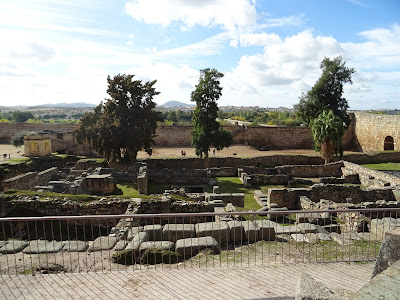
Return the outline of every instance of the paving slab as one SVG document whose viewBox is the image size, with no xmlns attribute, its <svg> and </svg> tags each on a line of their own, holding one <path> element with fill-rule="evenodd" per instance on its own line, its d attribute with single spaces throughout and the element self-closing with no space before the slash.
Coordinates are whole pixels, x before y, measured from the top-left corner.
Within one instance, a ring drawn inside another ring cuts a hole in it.
<svg viewBox="0 0 400 300">
<path fill-rule="evenodd" d="M 88 251 L 90 252 L 95 251 L 103 251 L 112 249 L 116 244 L 119 239 L 119 237 L 111 236 L 100 236 L 93 241 L 89 242 L 89 246 L 87 250 Z"/>
<path fill-rule="evenodd" d="M 24 249 L 22 253 L 31 254 L 52 253 L 60 252 L 64 245 L 64 243 L 60 241 L 56 241 L 38 240 L 33 240 L 29 242 L 29 246 Z"/>
<path fill-rule="evenodd" d="M 132 269 L 136 266 L 128 267 L 126 271 L 112 272 L 47 274 L 38 276 L 0 276 L 0 296 L 5 299 L 36 299 L 40 300 L 55 299 L 116 299 L 121 300 L 144 299 L 165 299 L 172 300 L 189 299 L 193 300 L 216 299 L 222 300 L 241 299 L 268 299 L 273 300 L 294 299 L 298 278 L 304 273 L 308 274 L 326 286 L 342 288 L 346 290 L 358 290 L 369 282 L 374 263 L 359 264 L 351 263 L 330 263 L 328 264 L 275 264 L 263 266 L 237 266 L 233 268 L 219 267 L 210 265 L 206 268 L 190 267 L 180 264 L 178 269 L 176 265 L 152 268 Z"/>
<path fill-rule="evenodd" d="M 220 245 L 217 240 L 210 236 L 205 237 L 191 238 L 177 240 L 175 247 L 175 252 L 179 253 L 185 260 L 195 255 L 204 249 L 208 249 L 217 254 L 220 253 Z"/>
<path fill-rule="evenodd" d="M 175 242 L 180 239 L 195 237 L 195 225 L 193 224 L 165 224 L 163 228 L 163 240 L 168 240 L 174 242 Z"/>
<path fill-rule="evenodd" d="M 227 224 L 227 222 L 206 222 L 204 223 L 198 223 L 195 225 L 196 231 L 196 235 L 199 237 L 211 236 L 217 240 L 219 244 L 225 244 L 229 242 L 230 236 L 229 228 Z"/>
<path fill-rule="evenodd" d="M 28 246 L 30 244 L 26 241 L 16 240 L 8 240 L 8 243 L 1 247 L 0 250 L 0 254 L 18 253 Z"/>
<path fill-rule="evenodd" d="M 65 241 L 63 242 L 64 246 L 62 249 L 63 251 L 68 252 L 83 252 L 87 250 L 88 246 L 88 243 L 89 242 L 76 240 L 77 241 Z"/>
</svg>

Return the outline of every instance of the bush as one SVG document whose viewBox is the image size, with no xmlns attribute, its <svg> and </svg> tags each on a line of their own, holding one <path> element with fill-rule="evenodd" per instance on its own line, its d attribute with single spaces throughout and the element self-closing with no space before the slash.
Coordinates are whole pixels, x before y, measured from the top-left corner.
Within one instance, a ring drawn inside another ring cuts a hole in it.
<svg viewBox="0 0 400 300">
<path fill-rule="evenodd" d="M 136 258 L 135 251 L 127 250 L 123 250 L 117 252 L 112 255 L 112 259 L 114 263 L 116 263 L 126 265 L 132 265 L 136 263 Z"/>
<path fill-rule="evenodd" d="M 20 146 L 24 145 L 24 136 L 34 133 L 27 131 L 21 131 L 17 133 L 11 138 L 10 144 L 14 145 L 16 147 L 22 147 Z"/>
</svg>

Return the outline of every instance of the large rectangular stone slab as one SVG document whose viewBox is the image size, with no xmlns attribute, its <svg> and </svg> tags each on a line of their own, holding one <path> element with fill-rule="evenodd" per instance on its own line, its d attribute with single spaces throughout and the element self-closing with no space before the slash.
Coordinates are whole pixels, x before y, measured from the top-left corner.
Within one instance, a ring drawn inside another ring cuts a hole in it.
<svg viewBox="0 0 400 300">
<path fill-rule="evenodd" d="M 298 226 L 294 225 L 283 226 L 279 224 L 277 224 L 275 229 L 275 233 L 278 234 L 291 234 L 302 233 L 302 232 Z"/>
<path fill-rule="evenodd" d="M 255 222 L 253 221 L 243 221 L 242 224 L 243 226 L 245 239 L 247 240 L 249 244 L 252 243 L 254 243 L 259 240 L 259 229 Z"/>
<path fill-rule="evenodd" d="M 74 241 L 65 241 L 63 242 L 64 246 L 62 250 L 65 252 L 84 252 L 88 248 L 88 244 L 86 241 L 82 241 L 76 240 Z"/>
<path fill-rule="evenodd" d="M 129 229 L 127 236 L 127 240 L 130 241 L 135 237 L 138 233 L 143 231 L 143 226 L 135 226 L 137 227 L 133 227 Z"/>
<path fill-rule="evenodd" d="M 28 246 L 30 244 L 26 241 L 22 240 L 8 240 L 7 243 L 0 248 L 0 254 L 18 253 Z"/>
<path fill-rule="evenodd" d="M 230 241 L 234 243 L 235 244 L 243 244 L 244 235 L 244 231 L 242 223 L 242 221 L 232 220 L 227 223 L 230 231 Z"/>
<path fill-rule="evenodd" d="M 64 245 L 64 243 L 59 241 L 36 240 L 33 240 L 29 242 L 29 246 L 24 249 L 22 253 L 31 254 L 52 253 L 60 252 Z"/>
<path fill-rule="evenodd" d="M 175 247 L 175 245 L 173 242 L 167 241 L 148 241 L 140 244 L 139 250 L 139 254 L 142 255 L 145 250 L 160 250 L 173 251 Z"/>
<path fill-rule="evenodd" d="M 304 234 L 300 233 L 296 233 L 298 234 L 291 234 L 291 237 L 294 241 L 299 242 L 304 242 L 309 243 L 309 241 Z"/>
<path fill-rule="evenodd" d="M 230 236 L 229 228 L 227 224 L 227 222 L 208 222 L 204 223 L 198 223 L 195 225 L 196 233 L 197 236 L 200 237 L 210 236 L 216 239 L 219 243 L 220 244 L 225 244 L 229 242 Z"/>
<path fill-rule="evenodd" d="M 310 223 L 301 223 L 297 224 L 297 225 L 299 229 L 300 229 L 302 233 L 314 233 L 318 232 L 318 231 L 315 225 Z"/>
<path fill-rule="evenodd" d="M 193 238 L 182 239 L 177 241 L 175 247 L 175 251 L 181 255 L 183 259 L 187 259 L 198 254 L 201 250 L 207 249 L 211 250 L 215 254 L 220 254 L 220 246 L 218 242 L 214 238 L 210 236 Z"/>
<path fill-rule="evenodd" d="M 129 241 L 125 239 L 120 239 L 122 240 L 119 240 L 116 244 L 114 248 L 115 251 L 119 251 L 124 250 L 129 242 Z"/>
<path fill-rule="evenodd" d="M 264 220 L 256 220 L 255 223 L 259 230 L 258 234 L 259 236 L 259 240 L 270 241 L 276 240 L 275 239 L 275 231 L 276 223 L 272 221 L 262 219 Z"/>
<path fill-rule="evenodd" d="M 118 237 L 112 236 L 101 236 L 90 242 L 89 245 L 88 250 L 86 250 L 90 252 L 94 251 L 98 251 L 109 250 L 113 248 L 116 244 L 119 239 Z"/>
<path fill-rule="evenodd" d="M 143 227 L 143 231 L 146 232 L 147 232 L 149 241 L 161 241 L 162 239 L 162 225 L 158 224 L 150 224 L 152 225 L 147 225 Z"/>
<path fill-rule="evenodd" d="M 180 239 L 195 237 L 195 225 L 193 224 L 165 224 L 163 228 L 163 240 L 167 240 L 170 241 L 175 242 Z"/>
<path fill-rule="evenodd" d="M 142 243 L 148 240 L 148 236 L 147 232 L 140 232 L 131 240 L 133 241 L 129 242 L 125 249 L 125 250 L 134 251 L 135 251 L 137 255 L 141 242 Z"/>
</svg>

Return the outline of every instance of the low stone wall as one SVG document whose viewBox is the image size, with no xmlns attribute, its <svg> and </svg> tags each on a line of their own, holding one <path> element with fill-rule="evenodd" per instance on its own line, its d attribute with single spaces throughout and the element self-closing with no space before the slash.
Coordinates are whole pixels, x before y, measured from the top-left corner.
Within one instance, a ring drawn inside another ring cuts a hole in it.
<svg viewBox="0 0 400 300">
<path fill-rule="evenodd" d="M 67 216 L 86 215 L 105 215 L 122 214 L 126 211 L 128 206 L 132 201 L 128 199 L 119 199 L 104 201 L 97 201 L 89 203 L 79 203 L 75 201 L 56 200 L 52 199 L 44 200 L 29 199 L 23 200 L 17 200 L 10 197 L 4 196 L 0 198 L 1 204 L 1 217 L 22 216 L 20 217 L 29 216 L 62 216 L 69 215 Z"/>
<path fill-rule="evenodd" d="M 229 157 L 212 157 L 208 159 L 208 168 L 241 167 L 273 168 L 277 166 L 296 165 L 324 165 L 324 160 L 320 157 L 316 156 L 296 155 L 273 155 L 269 156 L 262 156 L 249 158 Z M 139 160 L 147 163 L 148 168 L 154 170 L 158 170 L 167 168 L 172 169 L 176 168 L 179 169 L 205 169 L 206 167 L 205 160 L 198 158 L 183 158 L 175 159 L 171 158 L 169 159 L 151 159 Z M 390 162 L 400 162 L 400 152 L 384 152 L 386 153 L 366 154 L 363 153 L 357 154 L 346 155 L 342 158 L 338 157 L 334 157 L 333 161 L 340 163 L 341 159 L 358 164 Z M 328 167 L 324 167 L 319 171 L 323 173 L 325 168 L 329 172 L 336 173 L 338 165 L 332 163 Z M 301 168 L 297 168 L 296 172 L 299 174 L 306 174 L 307 170 L 302 173 Z M 318 171 L 318 167 L 314 167 L 316 174 Z"/>
<path fill-rule="evenodd" d="M 343 164 L 344 164 L 343 173 L 345 175 L 357 173 L 358 174 L 361 184 L 365 186 L 372 187 L 395 186 L 400 187 L 400 178 L 386 173 L 370 169 L 350 162 L 344 161 Z"/>
<path fill-rule="evenodd" d="M 289 175 L 270 175 L 254 174 L 250 174 L 251 179 L 251 183 L 254 184 L 258 184 L 277 185 L 287 185 L 289 180 L 291 180 L 292 177 Z"/>
<path fill-rule="evenodd" d="M 164 183 L 179 184 L 203 184 L 208 183 L 209 179 L 207 176 L 207 169 L 170 169 L 154 170 L 149 168 L 147 169 L 148 177 L 150 182 Z"/>
<path fill-rule="evenodd" d="M 347 203 L 346 198 L 351 198 L 351 203 L 356 204 L 364 202 L 376 202 L 377 200 L 396 201 L 396 196 L 393 190 L 389 188 L 375 189 L 362 189 L 356 186 L 348 186 L 328 184 L 316 184 L 307 189 L 303 188 L 273 188 L 268 190 L 268 206 L 271 203 L 275 203 L 282 207 L 288 207 L 288 209 L 301 209 L 300 202 L 300 196 L 305 196 L 315 203 L 319 203 L 321 199 L 323 199 L 337 203 Z"/>
<path fill-rule="evenodd" d="M 37 172 L 29 172 L 22 174 L 9 179 L 3 181 L 3 187 L 4 191 L 11 189 L 28 190 L 32 188 L 36 185 L 38 174 Z"/>
<path fill-rule="evenodd" d="M 341 177 L 342 173 L 341 168 L 343 167 L 343 163 L 341 160 L 340 162 L 336 162 L 323 165 L 293 165 L 277 166 L 276 169 L 278 174 L 290 175 L 294 177 L 302 177 L 306 178 L 321 177 Z"/>
<path fill-rule="evenodd" d="M 5 192 L 10 189 L 27 190 L 33 189 L 36 185 L 47 185 L 47 182 L 54 176 L 58 174 L 58 167 L 54 167 L 41 172 L 28 172 L 9 179 L 3 181 L 3 188 Z"/>
</svg>

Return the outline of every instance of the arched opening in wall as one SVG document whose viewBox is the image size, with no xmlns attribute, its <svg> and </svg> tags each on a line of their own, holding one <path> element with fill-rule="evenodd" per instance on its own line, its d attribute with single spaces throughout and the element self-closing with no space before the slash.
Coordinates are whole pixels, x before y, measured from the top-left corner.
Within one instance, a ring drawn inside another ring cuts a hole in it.
<svg viewBox="0 0 400 300">
<path fill-rule="evenodd" d="M 394 140 L 392 136 L 387 136 L 388 137 L 385 137 L 384 144 L 384 148 L 385 152 L 387 150 L 394 150 Z"/>
</svg>

